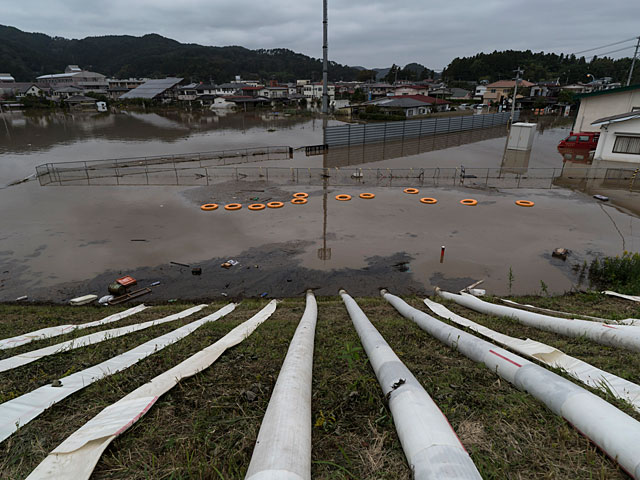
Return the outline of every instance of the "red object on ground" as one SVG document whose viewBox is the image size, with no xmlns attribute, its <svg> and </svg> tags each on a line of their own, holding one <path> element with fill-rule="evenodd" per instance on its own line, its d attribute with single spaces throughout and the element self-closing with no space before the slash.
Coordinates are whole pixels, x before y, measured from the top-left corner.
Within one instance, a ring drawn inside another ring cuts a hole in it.
<svg viewBox="0 0 640 480">
<path fill-rule="evenodd" d="M 123 286 L 127 287 L 135 285 L 137 285 L 137 280 L 130 276 L 125 276 L 116 280 L 117 283 Z"/>
</svg>

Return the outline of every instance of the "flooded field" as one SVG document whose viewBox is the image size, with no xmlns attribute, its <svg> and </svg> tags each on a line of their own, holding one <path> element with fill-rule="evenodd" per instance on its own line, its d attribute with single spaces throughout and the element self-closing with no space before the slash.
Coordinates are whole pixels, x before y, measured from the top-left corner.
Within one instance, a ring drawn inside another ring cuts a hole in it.
<svg viewBox="0 0 640 480">
<path fill-rule="evenodd" d="M 106 294 L 106 285 L 121 274 L 133 274 L 143 286 L 158 281 L 162 282 L 147 299 L 194 298 L 222 295 L 298 295 L 302 285 L 319 288 L 318 294 L 334 294 L 342 286 L 357 295 L 374 295 L 382 285 L 401 293 L 425 291 L 436 285 L 457 289 L 482 278 L 490 293 L 536 293 L 543 283 L 550 293 L 561 293 L 581 284 L 580 267 L 597 255 L 613 255 L 640 248 L 640 219 L 623 207 L 600 203 L 581 191 L 591 191 L 568 174 L 555 147 L 571 126 L 567 122 L 540 127 L 530 155 L 509 154 L 503 157 L 505 139 L 498 131 L 474 132 L 475 138 L 456 137 L 438 138 L 412 146 L 400 146 L 400 155 L 379 154 L 380 150 L 337 151 L 324 156 L 305 156 L 303 146 L 322 144 L 322 119 L 266 114 L 160 113 L 127 112 L 105 115 L 6 115 L 7 129 L 0 131 L 0 187 L 33 174 L 37 165 L 59 162 L 188 153 L 273 146 L 293 146 L 294 157 L 262 161 L 250 167 L 256 175 L 220 178 L 200 186 L 41 186 L 34 181 L 0 189 L 0 300 L 9 301 L 26 294 L 30 299 L 61 301 L 82 293 Z M 450 169 L 458 172 L 453 182 L 421 183 L 419 196 L 404 194 L 401 182 L 381 184 L 357 175 L 358 168 L 375 170 L 398 169 Z M 351 182 L 342 186 L 326 181 L 305 182 L 303 177 L 265 178 L 259 168 L 337 169 Z M 497 169 L 507 189 L 490 187 L 473 169 Z M 555 170 L 554 178 L 565 174 L 565 183 L 548 178 L 532 185 L 522 179 L 536 169 Z M 201 203 L 240 203 L 246 207 L 238 211 L 200 211 Z M 248 202 L 286 201 L 283 209 L 246 210 Z M 292 192 L 308 191 L 309 203 L 297 206 L 288 203 Z M 558 246 L 572 250 L 567 262 L 551 258 L 551 251 Z M 535 201 L 535 208 L 519 208 L 513 203 L 520 198 Z M 466 197 L 478 200 L 477 207 L 465 207 L 458 202 Z M 227 271 L 219 265 L 230 258 L 241 262 Z M 355 197 L 349 202 L 338 202 L 334 197 L 342 192 Z M 438 198 L 436 205 L 420 204 L 420 196 Z M 169 263 L 202 267 L 202 275 L 193 276 L 190 268 Z M 356 196 L 368 190 L 377 196 L 371 201 Z M 637 202 L 638 193 L 626 192 L 629 203 Z M 444 262 L 440 264 L 440 246 L 447 246 Z M 461 167 L 467 174 L 461 183 Z"/>
</svg>

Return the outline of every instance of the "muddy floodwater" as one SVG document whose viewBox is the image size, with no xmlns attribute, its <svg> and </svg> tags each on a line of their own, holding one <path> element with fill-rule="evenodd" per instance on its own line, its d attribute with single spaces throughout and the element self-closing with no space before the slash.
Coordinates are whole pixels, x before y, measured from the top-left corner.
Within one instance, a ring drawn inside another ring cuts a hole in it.
<svg viewBox="0 0 640 480">
<path fill-rule="evenodd" d="M 640 250 L 640 218 L 632 211 L 640 196 L 608 183 L 593 184 L 576 178 L 555 147 L 568 132 L 572 123 L 556 119 L 540 119 L 531 154 L 504 153 L 505 133 L 497 130 L 429 139 L 399 145 L 335 150 L 326 155 L 307 156 L 301 147 L 323 143 L 323 119 L 268 113 L 121 112 L 108 114 L 5 114 L 0 125 L 0 301 L 11 301 L 26 294 L 30 300 L 61 301 L 86 293 L 105 295 L 108 283 L 125 274 L 133 275 L 141 286 L 161 282 L 144 301 L 207 298 L 218 296 L 292 296 L 312 286 L 320 294 L 334 295 L 342 287 L 358 295 L 375 295 L 382 286 L 399 293 L 425 293 L 437 285 L 455 290 L 484 278 L 483 288 L 494 294 L 559 293 L 587 285 L 582 266 L 597 256 Z M 34 174 L 36 166 L 48 163 L 217 151 L 271 146 L 292 146 L 292 155 L 251 164 L 256 174 L 211 180 L 209 185 L 119 186 L 42 186 L 35 180 L 3 187 Z M 418 195 L 404 194 L 402 182 L 379 182 L 386 169 L 453 169 L 458 176 L 428 182 L 422 177 Z M 279 172 L 325 167 L 344 173 L 353 183 L 336 184 L 335 178 L 305 183 L 304 176 L 273 175 L 267 178 L 261 168 Z M 240 211 L 201 211 L 203 203 L 236 203 L 244 204 Z M 284 208 L 248 211 L 247 204 L 284 201 Z M 291 194 L 302 190 L 310 195 L 305 205 L 291 205 Z M 607 187 L 613 200 L 604 204 L 590 195 Z M 559 246 L 571 250 L 566 262 L 552 257 L 551 251 Z M 499 184 L 479 175 L 480 169 L 499 170 Z M 553 176 L 530 181 L 537 169 L 553 171 Z M 536 202 L 532 209 L 514 205 L 519 198 Z M 377 173 L 376 180 L 357 172 L 358 167 Z M 228 259 L 240 262 L 227 270 L 219 266 Z M 420 204 L 421 197 L 437 198 L 436 205 Z M 476 207 L 459 204 L 467 197 L 478 201 Z M 351 194 L 351 201 L 336 201 L 337 194 Z M 366 201 L 357 196 L 366 191 L 376 196 Z M 200 276 L 191 274 L 194 267 L 202 268 Z M 341 120 L 329 119 L 327 125 L 339 125 Z"/>
</svg>

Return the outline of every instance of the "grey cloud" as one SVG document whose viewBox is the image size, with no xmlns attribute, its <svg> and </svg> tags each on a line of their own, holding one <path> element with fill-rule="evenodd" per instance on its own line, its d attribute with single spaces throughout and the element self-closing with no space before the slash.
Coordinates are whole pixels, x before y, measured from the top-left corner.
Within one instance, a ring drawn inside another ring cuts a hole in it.
<svg viewBox="0 0 640 480">
<path fill-rule="evenodd" d="M 549 0 L 528 1 L 520 0 L 459 0 L 455 2 L 427 2 L 423 0 L 329 0 L 330 59 L 340 63 L 378 67 L 415 61 L 437 69 L 444 68 L 454 57 L 507 49 L 528 49 L 571 53 L 640 34 L 637 20 L 640 16 L 640 2 L 585 0 L 579 4 Z M 313 0 L 255 2 L 247 0 L 113 0 L 106 2 L 91 2 L 76 0 L 2 0 L 2 23 L 26 30 L 74 38 L 96 35 L 119 34 L 140 35 L 153 32 L 184 42 L 212 45 L 240 45 L 250 48 L 287 48 L 316 57 L 321 56 L 322 1 Z M 611 55 L 617 57 L 633 54 L 632 49 Z"/>
</svg>

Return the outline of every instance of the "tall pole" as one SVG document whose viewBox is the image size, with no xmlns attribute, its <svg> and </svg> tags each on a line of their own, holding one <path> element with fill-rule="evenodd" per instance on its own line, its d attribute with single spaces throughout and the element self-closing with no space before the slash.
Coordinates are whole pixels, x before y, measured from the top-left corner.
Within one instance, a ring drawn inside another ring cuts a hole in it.
<svg viewBox="0 0 640 480">
<path fill-rule="evenodd" d="M 519 67 L 515 70 L 516 74 L 516 75 L 514 87 L 514 92 L 512 100 L 511 113 L 509 123 L 509 132 L 512 125 L 514 116 L 515 112 L 516 98 L 518 84 L 520 80 L 520 76 L 523 72 L 524 71 L 519 68 Z"/>
<path fill-rule="evenodd" d="M 323 0 L 323 82 L 322 105 L 322 113 L 327 115 L 328 111 L 329 102 L 328 93 L 328 45 L 327 36 L 328 38 L 327 29 L 328 24 L 327 15 L 327 0 Z"/>
<path fill-rule="evenodd" d="M 640 45 L 640 36 L 638 36 L 633 58 L 626 86 L 629 86 L 631 81 L 635 63 Z"/>
</svg>

